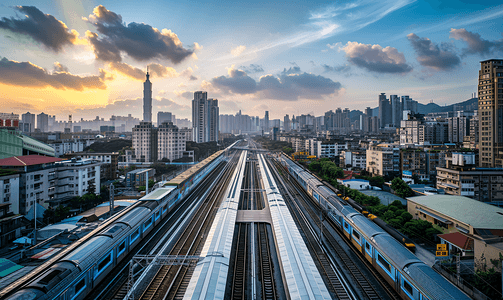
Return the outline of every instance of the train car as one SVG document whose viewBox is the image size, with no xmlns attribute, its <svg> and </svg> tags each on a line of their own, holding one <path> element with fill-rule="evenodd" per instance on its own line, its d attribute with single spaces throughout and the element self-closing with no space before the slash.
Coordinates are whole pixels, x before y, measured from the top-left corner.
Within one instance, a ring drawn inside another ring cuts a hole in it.
<svg viewBox="0 0 503 300">
<path fill-rule="evenodd" d="M 329 217 L 345 236 L 363 256 L 404 299 L 410 299 L 419 300 L 428 299 L 432 300 L 437 299 L 469 299 L 466 295 L 420 260 L 400 242 L 404 242 L 401 235 L 394 237 L 384 228 L 377 225 L 362 214 L 363 207 L 348 198 L 353 207 L 339 197 L 334 190 L 324 186 L 322 182 L 316 177 L 311 175 L 289 159 L 284 159 L 283 162 L 292 176 L 303 181 L 302 185 L 327 211 Z"/>
<path fill-rule="evenodd" d="M 126 213 L 92 237 L 64 256 L 12 294 L 2 299 L 19 300 L 45 299 L 76 300 L 84 299 L 93 288 L 106 278 L 112 269 L 126 257 L 128 253 L 138 245 L 168 214 L 192 189 L 200 181 L 224 159 L 224 152 L 235 144 L 225 150 L 219 151 L 171 181 L 164 187 L 159 188 L 141 198 L 139 202 Z"/>
</svg>

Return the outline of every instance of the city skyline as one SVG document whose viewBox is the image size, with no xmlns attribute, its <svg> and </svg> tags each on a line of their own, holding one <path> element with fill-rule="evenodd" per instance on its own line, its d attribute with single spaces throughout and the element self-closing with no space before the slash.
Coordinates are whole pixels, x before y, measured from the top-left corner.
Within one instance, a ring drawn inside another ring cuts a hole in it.
<svg viewBox="0 0 503 300">
<path fill-rule="evenodd" d="M 37 2 L 35 6 L 18 7 L 14 1 L 7 1 L 0 8 L 0 86 L 3 112 L 56 114 L 59 121 L 72 114 L 76 120 L 130 114 L 142 120 L 143 84 L 147 65 L 152 79 L 153 117 L 160 111 L 168 111 L 183 118 L 190 118 L 194 91 L 205 91 L 219 101 L 220 114 L 234 114 L 240 110 L 251 116 L 263 116 L 265 111 L 270 111 L 270 119 L 282 119 L 285 114 L 296 115 L 311 113 L 317 116 L 339 107 L 363 110 L 366 106 L 377 107 L 379 93 L 407 95 L 425 105 L 432 99 L 439 105 L 450 104 L 468 99 L 477 90 L 479 61 L 503 56 L 503 40 L 501 36 L 503 6 L 486 2 L 466 3 L 455 1 L 440 4 L 423 1 L 376 2 L 364 1 L 327 4 L 308 2 L 298 2 L 287 7 L 282 4 L 253 2 L 231 7 L 199 3 L 189 4 L 166 2 L 150 3 L 148 7 L 112 1 L 83 3 L 79 1 Z"/>
</svg>

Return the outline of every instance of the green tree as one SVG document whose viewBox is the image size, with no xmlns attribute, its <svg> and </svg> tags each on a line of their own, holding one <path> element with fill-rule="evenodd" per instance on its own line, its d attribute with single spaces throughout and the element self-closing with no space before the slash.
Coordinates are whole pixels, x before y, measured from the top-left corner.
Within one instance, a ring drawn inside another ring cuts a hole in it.
<svg viewBox="0 0 503 300">
<path fill-rule="evenodd" d="M 45 210 L 43 216 L 43 221 L 45 224 L 54 223 L 55 221 L 55 213 L 54 209 L 50 208 L 49 208 Z"/>
<path fill-rule="evenodd" d="M 391 183 L 391 187 L 396 195 L 402 198 L 404 198 L 409 197 L 414 195 L 414 192 L 401 178 L 397 177 L 393 179 Z"/>
</svg>

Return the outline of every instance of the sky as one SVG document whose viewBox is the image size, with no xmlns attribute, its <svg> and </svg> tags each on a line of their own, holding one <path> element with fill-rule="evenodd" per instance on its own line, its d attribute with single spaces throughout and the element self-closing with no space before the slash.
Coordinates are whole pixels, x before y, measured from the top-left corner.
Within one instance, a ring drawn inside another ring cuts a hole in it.
<svg viewBox="0 0 503 300">
<path fill-rule="evenodd" d="M 219 99 L 220 114 L 235 114 L 239 109 L 245 114 L 262 117 L 267 109 L 271 119 L 308 113 L 318 115 L 338 107 L 363 110 L 367 107 L 377 107 L 379 93 L 407 95 L 424 104 L 432 101 L 442 106 L 469 99 L 476 90 L 481 59 L 503 58 L 503 5 L 495 1 L 460 1 L 364 0 L 331 2 L 311 1 L 149 1 L 84 1 L 74 0 L 32 1 L 28 4 L 5 0 L 0 5 L 0 112 L 21 114 L 26 112 L 56 115 L 57 120 L 66 120 L 71 113 L 74 120 L 93 119 L 97 116 L 107 119 L 112 115 L 142 117 L 143 84 L 147 67 L 153 84 L 153 117 L 155 122 L 158 111 L 170 111 L 179 118 L 191 118 L 191 103 L 194 91 L 207 91 L 209 98 Z"/>
</svg>

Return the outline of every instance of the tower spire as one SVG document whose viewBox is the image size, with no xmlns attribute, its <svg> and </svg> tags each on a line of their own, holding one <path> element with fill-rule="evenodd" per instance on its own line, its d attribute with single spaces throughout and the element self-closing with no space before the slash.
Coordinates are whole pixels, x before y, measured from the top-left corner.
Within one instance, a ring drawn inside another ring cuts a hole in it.
<svg viewBox="0 0 503 300">
<path fill-rule="evenodd" d="M 149 79 L 149 75 L 148 68 L 148 64 L 147 66 L 147 71 L 146 76 L 147 82 Z"/>
</svg>

